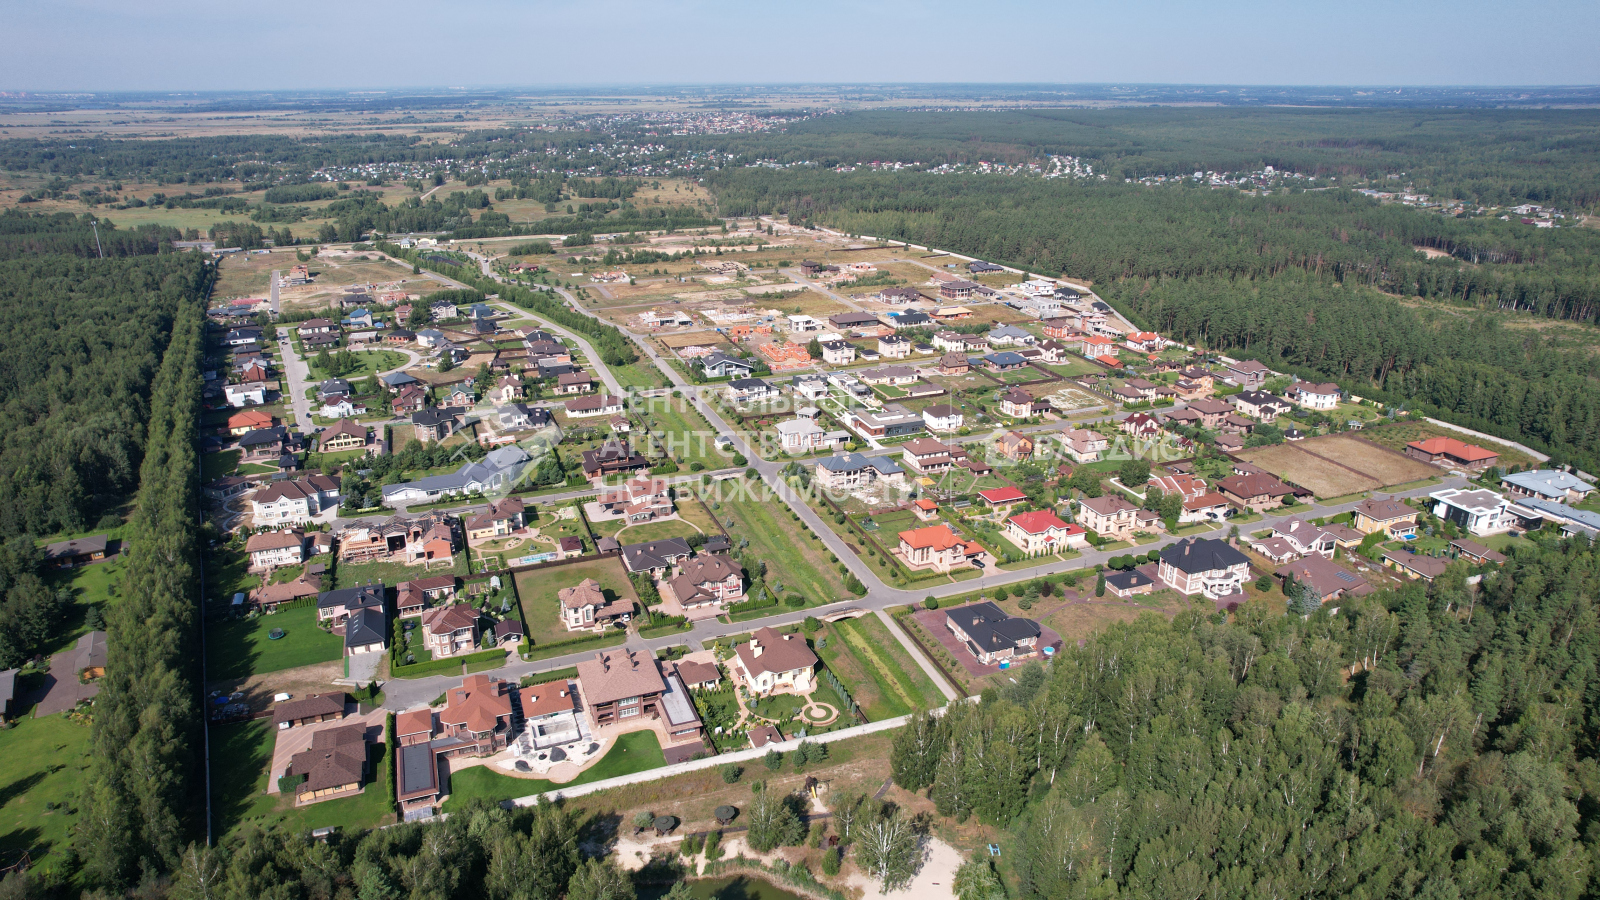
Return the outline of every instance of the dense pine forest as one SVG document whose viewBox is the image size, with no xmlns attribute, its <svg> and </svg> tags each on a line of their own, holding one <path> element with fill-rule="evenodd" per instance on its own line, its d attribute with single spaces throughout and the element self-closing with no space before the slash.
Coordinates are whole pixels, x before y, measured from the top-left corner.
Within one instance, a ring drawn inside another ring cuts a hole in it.
<svg viewBox="0 0 1600 900">
<path fill-rule="evenodd" d="M 170 254 L 111 260 L 85 259 L 61 255 L 36 256 L 0 262 L 0 467 L 0 525 L 9 534 L 44 534 L 87 531 L 105 514 L 119 507 L 136 488 L 151 413 L 151 386 L 181 306 L 194 304 L 209 285 L 211 267 L 196 254 Z"/>
<path fill-rule="evenodd" d="M 1474 591 L 1463 562 L 1433 583 L 1377 593 L 1304 619 L 1250 604 L 1230 618 L 1201 607 L 1167 621 L 1153 615 L 1113 628 L 1043 668 L 1025 667 L 1016 683 L 942 719 L 928 719 L 897 733 L 893 776 L 905 788 L 928 792 L 943 816 L 993 823 L 1011 832 L 1004 860 L 1020 882 L 1022 897 L 1443 898 L 1579 898 L 1596 894 L 1595 801 L 1600 784 L 1593 733 L 1600 708 L 1600 641 L 1597 637 L 1600 555 L 1583 541 L 1524 550 Z"/>
</svg>

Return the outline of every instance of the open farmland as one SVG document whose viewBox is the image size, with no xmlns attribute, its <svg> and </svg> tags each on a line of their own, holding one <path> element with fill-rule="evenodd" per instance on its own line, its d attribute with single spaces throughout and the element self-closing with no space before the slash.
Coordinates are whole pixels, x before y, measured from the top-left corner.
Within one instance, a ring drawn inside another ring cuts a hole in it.
<svg viewBox="0 0 1600 900">
<path fill-rule="evenodd" d="M 1336 497 L 1427 478 L 1438 473 L 1437 469 L 1361 439 L 1344 435 L 1330 435 L 1293 444 L 1284 444 L 1243 451 L 1238 456 L 1284 479 L 1307 488 L 1320 498 Z"/>
</svg>

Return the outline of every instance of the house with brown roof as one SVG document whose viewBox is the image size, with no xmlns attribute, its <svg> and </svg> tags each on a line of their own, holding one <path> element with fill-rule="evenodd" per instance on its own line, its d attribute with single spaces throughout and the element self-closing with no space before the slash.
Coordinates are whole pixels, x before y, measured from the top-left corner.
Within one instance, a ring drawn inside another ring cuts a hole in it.
<svg viewBox="0 0 1600 900">
<path fill-rule="evenodd" d="M 318 448 L 320 452 L 328 453 L 362 449 L 366 448 L 369 438 L 369 428 L 352 419 L 344 418 L 322 431 L 318 436 Z"/>
<path fill-rule="evenodd" d="M 1450 542 L 1449 549 L 1450 553 L 1457 558 L 1465 559 L 1473 565 L 1481 565 L 1486 563 L 1503 564 L 1508 559 L 1505 555 L 1473 541 L 1465 539 L 1455 539 Z"/>
<path fill-rule="evenodd" d="M 612 439 L 603 443 L 599 448 L 582 451 L 581 455 L 583 469 L 587 478 L 592 479 L 645 470 L 650 467 L 649 460 L 641 454 L 634 452 L 628 442 Z"/>
<path fill-rule="evenodd" d="M 1096 498 L 1084 498 L 1080 503 L 1078 522 L 1085 528 L 1109 540 L 1132 540 L 1136 532 L 1144 531 L 1158 531 L 1162 528 L 1158 513 L 1137 507 L 1120 494 L 1109 494 Z"/>
<path fill-rule="evenodd" d="M 522 527 L 526 505 L 519 499 L 513 497 L 491 502 L 485 511 L 468 517 L 464 521 L 463 527 L 468 541 L 479 541 L 508 536 Z"/>
<path fill-rule="evenodd" d="M 1264 472 L 1255 472 L 1248 474 L 1231 476 L 1220 480 L 1216 486 L 1220 493 L 1242 509 L 1254 512 L 1259 512 L 1282 505 L 1284 498 L 1294 495 L 1295 491 L 1276 477 Z"/>
<path fill-rule="evenodd" d="M 1217 430 L 1222 426 L 1225 418 L 1234 411 L 1233 405 L 1225 400 L 1209 398 L 1202 398 L 1188 402 L 1185 408 L 1199 414 L 1201 418 L 1200 425 L 1209 430 Z"/>
<path fill-rule="evenodd" d="M 514 712 L 520 698 L 518 686 L 479 672 L 465 677 L 461 685 L 447 691 L 445 707 L 437 714 L 442 739 L 434 742 L 434 750 L 448 756 L 484 756 L 505 749 L 512 736 Z"/>
<path fill-rule="evenodd" d="M 713 663 L 682 660 L 675 663 L 675 671 L 686 688 L 690 690 L 705 689 L 713 689 L 720 684 L 722 677 L 721 669 Z"/>
<path fill-rule="evenodd" d="M 263 611 L 272 611 L 284 604 L 310 597 L 316 597 L 321 591 L 321 581 L 319 576 L 306 574 L 291 581 L 271 584 L 259 588 L 252 593 L 252 601 Z"/>
<path fill-rule="evenodd" d="M 1015 431 L 1009 431 L 997 438 L 994 445 L 995 449 L 1001 456 L 1014 461 L 1024 461 L 1032 457 L 1035 448 L 1034 441 L 1027 436 Z"/>
<path fill-rule="evenodd" d="M 1361 501 L 1353 511 L 1352 526 L 1364 535 L 1381 531 L 1391 538 L 1402 538 L 1416 532 L 1417 511 L 1394 498 L 1372 498 Z"/>
<path fill-rule="evenodd" d="M 969 358 L 962 352 L 949 352 L 942 357 L 938 365 L 939 373 L 946 376 L 967 374 L 970 368 Z"/>
<path fill-rule="evenodd" d="M 274 724 L 280 731 L 306 725 L 342 719 L 346 714 L 346 696 L 343 692 L 333 693 L 311 694 L 297 700 L 290 700 L 277 704 L 273 710 Z"/>
<path fill-rule="evenodd" d="M 676 600 L 686 611 L 715 605 L 719 606 L 741 602 L 745 599 L 742 568 L 728 556 L 717 554 L 701 554 L 683 562 L 678 575 L 662 584 L 664 598 Z"/>
<path fill-rule="evenodd" d="M 1059 433 L 1058 438 L 1062 443 L 1067 455 L 1075 461 L 1081 463 L 1090 463 L 1098 461 L 1110 445 L 1109 440 L 1104 436 L 1096 432 L 1083 429 L 1070 429 L 1064 432 Z"/>
<path fill-rule="evenodd" d="M 775 692 L 790 693 L 806 693 L 813 689 L 813 675 L 819 661 L 801 634 L 781 634 L 769 626 L 753 632 L 750 640 L 736 646 L 733 662 L 734 670 L 754 694 L 764 696 Z"/>
<path fill-rule="evenodd" d="M 338 504 L 340 497 L 340 478 L 316 473 L 299 480 L 274 482 L 260 489 L 250 497 L 253 521 L 256 526 L 303 522 Z"/>
<path fill-rule="evenodd" d="M 1430 582 L 1445 572 L 1454 560 L 1448 557 L 1437 557 L 1412 553 L 1402 550 L 1384 552 L 1382 559 L 1384 566 L 1397 571 L 1411 579 L 1420 579 L 1425 582 Z"/>
<path fill-rule="evenodd" d="M 595 388 L 595 383 L 593 379 L 587 372 L 576 371 L 562 374 L 557 377 L 557 383 L 554 393 L 563 395 L 584 394 L 592 392 Z"/>
<path fill-rule="evenodd" d="M 426 610 L 421 614 L 425 645 L 435 659 L 473 652 L 477 649 L 479 634 L 477 611 L 468 603 L 455 603 Z"/>
<path fill-rule="evenodd" d="M 582 729 L 579 719 L 576 684 L 566 679 L 521 688 L 522 712 L 529 741 L 534 749 L 546 749 L 572 743 L 582 738 Z"/>
<path fill-rule="evenodd" d="M 562 621 L 568 631 L 587 630 L 599 631 L 633 613 L 633 603 L 622 598 L 608 602 L 598 581 L 592 578 L 586 578 L 578 584 L 558 590 L 558 597 L 562 610 Z"/>
<path fill-rule="evenodd" d="M 1310 587 L 1323 603 L 1346 596 L 1361 596 L 1371 592 L 1375 589 L 1360 575 L 1320 555 L 1313 555 L 1283 564 L 1273 572 L 1287 588 L 1289 581 Z"/>
<path fill-rule="evenodd" d="M 254 534 L 247 539 L 246 550 L 250 557 L 250 570 L 269 570 L 279 567 L 301 564 L 305 558 L 305 534 L 300 528 Z"/>
<path fill-rule="evenodd" d="M 310 748 L 293 755 L 285 775 L 304 778 L 294 788 L 296 805 L 357 794 L 363 789 L 367 765 L 366 726 L 357 724 L 319 730 L 313 734 Z"/>
<path fill-rule="evenodd" d="M 580 690 L 595 724 L 601 726 L 618 723 L 636 717 L 659 718 L 660 698 L 667 688 L 654 656 L 622 648 L 607 651 L 598 651 L 593 658 L 577 663 Z"/>
</svg>

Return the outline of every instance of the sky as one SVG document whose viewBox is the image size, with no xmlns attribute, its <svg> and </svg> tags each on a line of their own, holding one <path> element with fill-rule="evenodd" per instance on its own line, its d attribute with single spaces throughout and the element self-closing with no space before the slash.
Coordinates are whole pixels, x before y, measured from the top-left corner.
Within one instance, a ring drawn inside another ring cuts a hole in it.
<svg viewBox="0 0 1600 900">
<path fill-rule="evenodd" d="M 1248 0 L 1131 0 L 1087 3 L 1076 0 L 991 0 L 984 2 L 730 0 L 587 0 L 582 3 L 494 0 L 285 3 L 177 2 L 173 0 L 0 0 L 7 38 L 0 59 L 0 91 L 287 90 L 624 84 L 711 84 L 989 82 L 1341 85 L 1600 85 L 1600 3 L 1595 0 L 1343 0 L 1337 3 Z"/>
</svg>

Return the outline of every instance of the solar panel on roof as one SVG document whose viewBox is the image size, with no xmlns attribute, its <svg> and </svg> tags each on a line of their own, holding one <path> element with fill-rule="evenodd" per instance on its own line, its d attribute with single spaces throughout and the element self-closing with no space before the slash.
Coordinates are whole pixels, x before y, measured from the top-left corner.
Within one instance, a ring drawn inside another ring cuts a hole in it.
<svg viewBox="0 0 1600 900">
<path fill-rule="evenodd" d="M 1349 583 L 1354 583 L 1359 579 L 1352 573 L 1343 571 L 1339 571 L 1334 574 L 1340 580 Z"/>
</svg>

